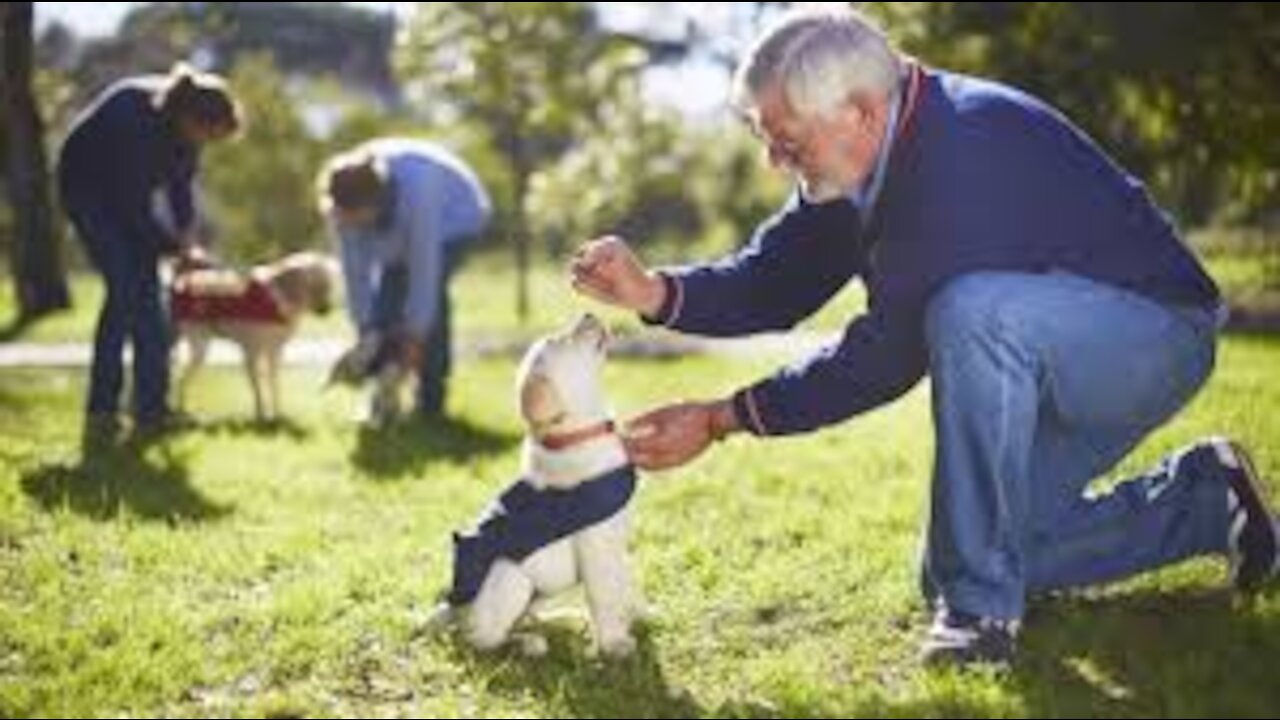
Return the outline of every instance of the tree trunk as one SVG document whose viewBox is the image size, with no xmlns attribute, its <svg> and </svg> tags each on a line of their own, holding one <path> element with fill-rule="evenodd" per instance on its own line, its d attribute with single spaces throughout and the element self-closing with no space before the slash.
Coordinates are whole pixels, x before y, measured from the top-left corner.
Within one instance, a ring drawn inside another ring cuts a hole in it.
<svg viewBox="0 0 1280 720">
<path fill-rule="evenodd" d="M 70 307 L 70 301 L 52 209 L 48 165 L 44 144 L 43 127 L 32 88 L 33 64 L 33 3 L 0 3 L 0 37 L 3 53 L 0 63 L 0 101 L 4 106 L 7 141 L 7 182 L 14 221 L 14 232 L 11 244 L 11 267 L 19 311 L 18 323 L 23 324 L 53 311 Z"/>
<path fill-rule="evenodd" d="M 511 226 L 512 240 L 517 272 L 516 303 L 517 318 L 520 325 L 527 325 L 530 311 L 529 285 L 530 265 L 530 240 L 528 230 L 529 223 L 525 206 L 527 192 L 533 172 L 519 124 L 515 117 L 500 122 L 501 144 L 507 156 L 511 159 L 514 188 L 514 208 Z"/>
</svg>

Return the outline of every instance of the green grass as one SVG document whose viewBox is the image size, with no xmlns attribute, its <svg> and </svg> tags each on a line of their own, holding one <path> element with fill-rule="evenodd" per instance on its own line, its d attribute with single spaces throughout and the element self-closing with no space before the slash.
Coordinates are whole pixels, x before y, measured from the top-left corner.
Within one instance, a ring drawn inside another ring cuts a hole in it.
<svg viewBox="0 0 1280 720">
<path fill-rule="evenodd" d="M 82 450 L 78 430 L 82 385 L 78 377 L 48 370 L 0 374 L 0 717 L 229 716 L 621 717 L 1096 716 L 1271 717 L 1280 705 L 1280 591 L 1243 602 L 1224 591 L 1221 563 L 1199 560 L 1084 597 L 1035 605 L 1019 668 L 1003 677 L 925 673 L 914 660 L 924 613 L 913 589 L 914 562 L 931 454 L 926 390 L 846 426 L 804 438 L 766 442 L 734 438 L 686 470 L 646 478 L 638 497 L 635 549 L 641 583 L 655 610 L 637 658 L 614 666 L 589 659 L 581 621 L 552 627 L 550 656 L 479 655 L 449 639 L 418 633 L 416 626 L 447 579 L 447 532 L 466 523 L 517 470 L 518 429 L 510 396 L 512 361 L 488 360 L 459 368 L 449 423 L 361 434 L 346 421 L 356 400 L 346 392 L 318 393 L 319 375 L 298 370 L 287 376 L 288 424 L 264 430 L 238 420 L 250 405 L 238 374 L 213 370 L 197 386 L 191 407 L 210 421 L 203 427 L 146 447 Z M 1136 470 L 1200 434 L 1228 429 L 1253 446 L 1263 470 L 1280 471 L 1280 438 L 1274 433 L 1280 342 L 1236 339 L 1226 343 L 1217 377 L 1191 409 L 1140 449 L 1123 469 Z M 663 362 L 615 361 L 606 372 L 616 407 L 623 417 L 672 398 L 716 395 L 757 376 L 771 363 L 703 359 Z"/>
</svg>

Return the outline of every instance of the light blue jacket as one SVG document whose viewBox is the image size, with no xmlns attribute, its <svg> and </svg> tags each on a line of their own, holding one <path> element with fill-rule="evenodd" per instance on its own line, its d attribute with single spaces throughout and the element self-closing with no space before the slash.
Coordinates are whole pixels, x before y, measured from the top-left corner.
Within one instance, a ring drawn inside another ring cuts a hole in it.
<svg viewBox="0 0 1280 720">
<path fill-rule="evenodd" d="M 488 223 L 492 210 L 490 198 L 473 171 L 461 159 L 436 144 L 425 141 L 399 138 L 370 141 L 364 147 L 385 160 L 389 171 L 390 202 L 375 226 L 367 228 L 345 228 L 332 222 L 333 233 L 338 236 L 352 322 L 364 333 L 373 327 L 375 290 L 384 269 L 403 265 L 409 274 L 404 313 L 405 330 L 424 338 L 436 321 L 444 275 L 445 246 L 478 235 Z"/>
</svg>

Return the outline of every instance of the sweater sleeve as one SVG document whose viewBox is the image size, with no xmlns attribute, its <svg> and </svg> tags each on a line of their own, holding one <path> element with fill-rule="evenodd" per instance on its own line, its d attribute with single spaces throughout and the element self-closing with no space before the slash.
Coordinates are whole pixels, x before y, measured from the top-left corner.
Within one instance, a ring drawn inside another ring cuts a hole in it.
<svg viewBox="0 0 1280 720">
<path fill-rule="evenodd" d="M 351 321 L 359 334 L 363 335 L 373 329 L 374 302 L 373 273 L 377 263 L 372 252 L 370 239 L 362 236 L 359 230 L 344 227 L 331 218 L 326 220 L 331 233 L 337 241 L 344 278 L 348 309 Z"/>
<path fill-rule="evenodd" d="M 667 287 L 665 303 L 654 317 L 642 318 L 649 324 L 659 324 L 684 333 L 708 336 L 729 337 L 789 329 L 818 310 L 853 277 L 862 273 L 865 265 L 860 240 L 860 224 L 856 209 L 845 200 L 813 206 L 795 197 L 784 209 L 758 227 L 750 242 L 736 253 L 713 263 L 660 270 Z"/>
<path fill-rule="evenodd" d="M 927 350 L 920 322 L 906 317 L 893 318 L 873 311 L 854 320 L 847 328 L 839 341 L 809 357 L 781 370 L 772 376 L 737 392 L 733 399 L 734 412 L 743 428 L 759 436 L 787 435 L 807 432 L 836 423 L 894 400 L 909 391 L 926 373 L 928 363 Z"/>
<path fill-rule="evenodd" d="M 409 286 L 405 308 L 406 328 L 419 338 L 426 338 L 439 320 L 441 290 L 445 280 L 444 267 L 444 247 L 446 239 L 443 224 L 443 196 L 438 169 L 400 177 L 397 191 L 403 195 L 397 203 L 396 231 L 403 234 L 402 243 L 406 250 L 409 275 Z"/>
</svg>

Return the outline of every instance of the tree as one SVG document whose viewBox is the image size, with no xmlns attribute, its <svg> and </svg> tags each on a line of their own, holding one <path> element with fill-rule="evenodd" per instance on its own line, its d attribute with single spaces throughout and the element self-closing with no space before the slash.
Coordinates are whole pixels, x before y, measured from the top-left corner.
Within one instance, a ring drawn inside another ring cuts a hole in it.
<svg viewBox="0 0 1280 720">
<path fill-rule="evenodd" d="M 115 35 L 74 44 L 56 59 L 69 68 L 86 101 L 110 82 L 122 76 L 148 71 L 164 71 L 177 59 L 186 58 L 209 70 L 228 71 L 244 56 L 269 53 L 281 73 L 291 77 L 333 76 L 350 88 L 361 90 L 380 107 L 393 107 L 400 101 L 389 60 L 396 30 L 394 16 L 336 3 L 258 2 L 251 3 L 159 2 L 141 3 L 127 15 Z"/>
<path fill-rule="evenodd" d="M 397 50 L 397 64 L 411 101 L 420 100 L 437 121 L 469 123 L 483 129 L 509 167 L 510 186 L 495 192 L 506 212 L 501 224 L 512 242 L 518 271 L 517 312 L 522 320 L 528 317 L 529 224 L 525 204 L 533 175 L 571 146 L 574 130 L 602 120 L 595 111 L 607 103 L 627 76 L 635 72 L 646 58 L 634 43 L 614 38 L 600 30 L 590 6 L 580 2 L 485 2 L 451 3 L 420 3 Z"/>
<path fill-rule="evenodd" d="M 668 233 L 692 234 L 702 231 L 692 194 L 687 192 L 688 174 L 694 161 L 695 147 L 676 119 L 651 108 L 645 108 L 634 91 L 612 101 L 604 116 L 608 120 L 594 133 L 585 137 L 559 160 L 534 175 L 525 205 L 532 229 L 558 248 L 573 237 L 582 238 L 598 232 L 615 232 L 636 240 Z"/>
<path fill-rule="evenodd" d="M 272 260 L 286 252 L 314 246 L 320 234 L 320 222 L 313 194 L 314 180 L 324 156 L 324 145 L 308 134 L 284 79 L 270 57 L 266 55 L 246 56 L 229 75 L 228 84 L 245 108 L 246 122 L 242 138 L 209 147 L 202 161 L 203 186 L 206 191 L 210 218 L 218 233 L 217 252 L 232 260 L 246 263 Z"/>
<path fill-rule="evenodd" d="M 14 237 L 11 246 L 12 268 L 20 323 L 28 322 L 48 313 L 69 307 L 70 301 L 55 223 L 53 217 L 47 156 L 45 151 L 43 125 L 32 88 L 33 66 L 33 3 L 2 3 L 0 7 L 0 38 L 3 49 L 0 90 L 3 96 L 7 145 L 6 160 L 7 186 L 13 210 Z"/>
</svg>

